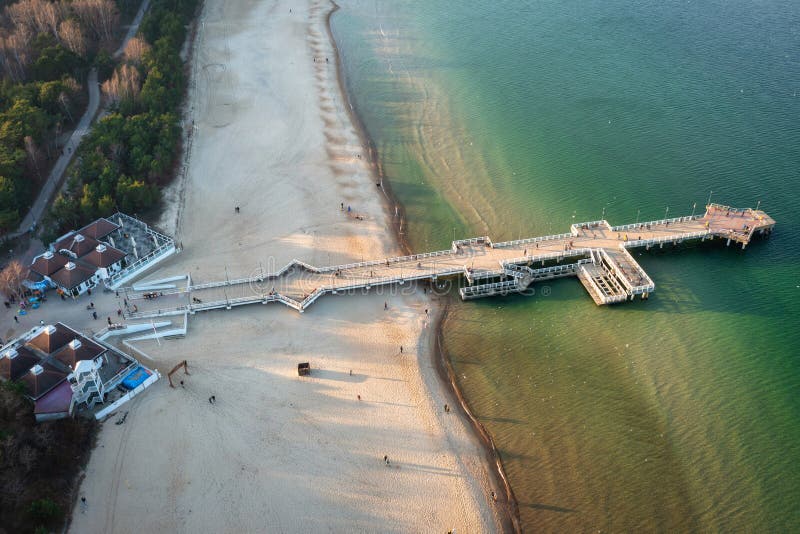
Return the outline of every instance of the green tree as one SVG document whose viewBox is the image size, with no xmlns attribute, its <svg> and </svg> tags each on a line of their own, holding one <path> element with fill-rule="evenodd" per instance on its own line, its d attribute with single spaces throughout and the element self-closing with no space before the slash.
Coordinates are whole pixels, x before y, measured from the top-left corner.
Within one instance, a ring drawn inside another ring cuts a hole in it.
<svg viewBox="0 0 800 534">
<path fill-rule="evenodd" d="M 85 66 L 85 62 L 81 57 L 62 46 L 60 44 L 42 49 L 41 53 L 32 66 L 32 73 L 37 80 L 44 81 L 58 80 L 67 75 L 72 75 L 80 77 Z"/>
<path fill-rule="evenodd" d="M 19 211 L 17 207 L 17 196 L 13 180 L 0 175 L 0 231 L 5 233 L 15 228 L 19 221 Z"/>
</svg>

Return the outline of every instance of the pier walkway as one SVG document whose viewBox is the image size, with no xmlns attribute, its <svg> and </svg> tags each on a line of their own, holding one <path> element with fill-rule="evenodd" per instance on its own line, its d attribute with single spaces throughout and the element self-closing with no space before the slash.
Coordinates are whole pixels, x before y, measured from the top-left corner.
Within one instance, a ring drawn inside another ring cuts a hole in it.
<svg viewBox="0 0 800 534">
<path fill-rule="evenodd" d="M 646 299 L 656 286 L 627 249 L 671 246 L 690 240 L 722 239 L 745 248 L 754 236 L 770 234 L 776 222 L 761 210 L 738 209 L 711 203 L 703 214 L 612 227 L 604 220 L 573 224 L 568 233 L 496 243 L 485 237 L 454 241 L 450 249 L 434 252 L 342 265 L 316 267 L 297 260 L 275 273 L 261 273 L 253 277 L 193 285 L 190 275 L 182 276 L 183 283 L 175 284 L 176 278 L 124 290 L 128 305 L 125 314 L 127 318 L 145 318 L 188 314 L 249 304 L 279 302 L 302 312 L 322 295 L 364 291 L 381 286 L 410 283 L 419 280 L 437 281 L 456 277 L 467 282 L 459 291 L 463 300 L 515 293 L 527 293 L 537 282 L 567 276 L 577 276 L 598 306 L 620 302 L 639 296 Z"/>
</svg>

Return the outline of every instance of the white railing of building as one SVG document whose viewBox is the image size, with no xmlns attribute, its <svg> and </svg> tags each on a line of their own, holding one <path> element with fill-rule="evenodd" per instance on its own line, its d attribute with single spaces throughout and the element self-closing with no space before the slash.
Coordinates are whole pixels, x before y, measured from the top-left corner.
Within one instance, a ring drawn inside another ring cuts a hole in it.
<svg viewBox="0 0 800 534">
<path fill-rule="evenodd" d="M 153 369 L 153 373 L 141 384 L 134 389 L 121 396 L 118 400 L 95 413 L 95 419 L 100 420 L 133 398 L 155 382 L 160 379 L 161 375 L 157 369 Z"/>
<path fill-rule="evenodd" d="M 112 288 L 120 281 L 136 272 L 160 257 L 170 251 L 170 249 L 174 251 L 175 247 L 173 242 L 163 244 L 145 256 L 141 257 L 131 264 L 116 273 L 107 279 L 106 284 L 107 287 Z"/>
</svg>

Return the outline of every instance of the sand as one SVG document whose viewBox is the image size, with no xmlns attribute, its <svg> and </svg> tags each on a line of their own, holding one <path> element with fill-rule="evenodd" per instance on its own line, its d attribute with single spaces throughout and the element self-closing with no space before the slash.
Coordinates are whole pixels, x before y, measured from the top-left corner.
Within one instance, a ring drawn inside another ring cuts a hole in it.
<svg viewBox="0 0 800 534">
<path fill-rule="evenodd" d="M 492 481 L 481 445 L 457 409 L 445 414 L 442 406 L 456 402 L 433 368 L 431 353 L 434 334 L 431 321 L 436 304 L 413 287 L 405 286 L 383 293 L 324 297 L 303 315 L 277 304 L 203 313 L 191 317 L 186 338 L 138 344 L 153 360 L 143 362 L 165 372 L 186 358 L 191 375 L 176 375 L 185 385 L 172 390 L 164 379 L 122 409 L 129 412 L 124 425 L 115 425 L 116 416 L 103 425 L 79 491 L 89 504 L 85 512 L 75 507 L 72 532 L 302 532 L 317 531 L 448 532 L 488 532 L 500 530 L 500 519 L 491 502 Z M 328 2 L 230 2 L 206 0 L 195 43 L 187 128 L 194 126 L 186 176 L 171 187 L 162 227 L 177 236 L 185 250 L 148 276 L 152 278 L 189 272 L 197 282 L 249 275 L 259 268 L 276 269 L 294 257 L 320 266 L 399 253 L 380 189 L 376 188 L 361 140 L 351 124 L 337 84 L 335 56 L 325 27 Z M 308 361 L 313 368 L 310 377 L 297 376 L 297 363 Z M 353 207 L 350 217 L 340 203 Z"/>
</svg>

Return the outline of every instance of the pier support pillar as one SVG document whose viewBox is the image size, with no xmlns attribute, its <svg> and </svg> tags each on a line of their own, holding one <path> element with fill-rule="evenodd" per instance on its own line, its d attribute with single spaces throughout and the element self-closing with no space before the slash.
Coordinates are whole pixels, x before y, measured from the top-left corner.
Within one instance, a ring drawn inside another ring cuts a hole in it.
<svg viewBox="0 0 800 534">
<path fill-rule="evenodd" d="M 661 242 L 659 248 L 662 249 L 663 249 L 663 242 Z"/>
<path fill-rule="evenodd" d="M 746 246 L 746 243 L 743 242 L 742 245 L 742 250 L 744 250 Z"/>
<path fill-rule="evenodd" d="M 730 246 L 731 239 L 729 238 L 728 237 L 726 244 L 726 246 Z"/>
</svg>

